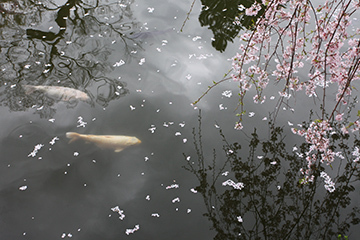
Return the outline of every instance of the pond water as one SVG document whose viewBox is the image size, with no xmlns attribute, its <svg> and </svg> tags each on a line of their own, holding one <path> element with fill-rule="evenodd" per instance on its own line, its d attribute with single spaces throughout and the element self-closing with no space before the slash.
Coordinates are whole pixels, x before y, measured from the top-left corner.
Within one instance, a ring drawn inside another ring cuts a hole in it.
<svg viewBox="0 0 360 240">
<path fill-rule="evenodd" d="M 280 165 L 280 158 L 291 159 L 293 146 L 299 141 L 286 127 L 286 145 L 266 153 L 252 145 L 251 131 L 247 133 L 233 129 L 237 118 L 234 113 L 238 101 L 236 84 L 226 82 L 211 91 L 195 106 L 191 104 L 204 93 L 212 82 L 220 80 L 232 68 L 229 60 L 237 50 L 236 44 L 229 44 L 222 54 L 212 47 L 212 32 L 199 25 L 200 1 L 195 3 L 183 30 L 179 32 L 193 1 L 136 1 L 89 1 L 23 2 L 20 8 L 2 15 L 0 111 L 0 193 L 0 234 L 2 239 L 195 239 L 255 239 L 267 236 L 271 239 L 281 236 L 291 239 L 314 239 L 312 233 L 322 232 L 329 222 L 336 221 L 328 215 L 341 213 L 341 220 L 358 205 L 359 193 L 352 194 L 349 207 L 342 211 L 340 197 L 329 198 L 321 183 L 317 189 L 303 190 L 295 185 L 300 177 L 297 166 L 284 160 L 282 168 L 271 168 Z M 83 134 L 136 136 L 142 144 L 131 146 L 119 152 L 100 148 L 93 143 L 80 140 L 69 143 L 66 132 L 75 132 Z M 271 133 L 266 117 L 276 104 L 277 96 L 271 101 L 254 107 L 243 123 L 256 127 L 261 141 L 281 133 L 279 129 Z M 60 86 L 80 90 L 90 97 L 86 101 L 71 99 L 66 102 L 61 94 L 55 98 L 40 90 L 27 91 L 25 85 Z M 289 110 L 283 111 L 282 117 L 278 119 L 279 126 L 287 126 L 289 121 L 297 123 L 295 115 Z M 320 207 L 312 212 L 307 201 L 311 195 L 313 204 L 318 201 L 335 210 L 329 213 Z M 240 174 L 244 176 L 245 196 L 239 197 L 241 186 L 236 184 Z M 261 214 L 251 215 L 253 206 L 262 201 Z M 350 224 L 349 230 L 340 234 L 355 236 L 360 232 Z M 271 218 L 275 208 L 278 213 L 283 206 L 281 217 Z M 304 222 L 311 222 L 311 216 L 321 224 L 310 226 Z M 252 158 L 247 164 L 238 162 L 240 158 L 248 159 Z M 292 191 L 285 181 L 295 181 Z M 263 158 L 272 162 L 259 167 Z M 332 235 L 335 239 L 339 231 L 334 226 Z M 277 192 L 284 189 L 282 202 Z M 240 153 L 238 146 L 234 142 L 239 143 L 244 151 Z M 267 233 L 260 225 L 269 227 Z M 284 174 L 294 170 L 291 176 Z M 301 191 L 305 197 L 298 197 Z"/>
</svg>

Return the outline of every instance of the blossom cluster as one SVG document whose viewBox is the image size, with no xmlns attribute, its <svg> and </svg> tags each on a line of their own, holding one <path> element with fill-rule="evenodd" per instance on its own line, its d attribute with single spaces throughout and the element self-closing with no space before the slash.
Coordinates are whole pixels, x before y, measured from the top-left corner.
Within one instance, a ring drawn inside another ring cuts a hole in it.
<svg viewBox="0 0 360 240">
<path fill-rule="evenodd" d="M 329 148 L 330 146 L 329 132 L 332 131 L 332 127 L 330 125 L 327 120 L 317 120 L 312 122 L 309 127 L 305 130 L 306 129 L 297 130 L 299 129 L 292 128 L 293 133 L 297 134 L 305 138 L 306 142 L 310 144 L 309 149 L 306 153 L 307 169 L 300 169 L 301 173 L 305 175 L 304 183 L 313 181 L 314 177 L 312 174 L 312 169 L 317 163 L 319 158 L 321 163 L 325 162 L 328 166 L 333 162 L 336 155 L 336 153 Z"/>
<path fill-rule="evenodd" d="M 321 120 L 317 120 L 311 123 L 308 129 L 298 130 L 292 128 L 293 132 L 303 137 L 310 147 L 306 155 L 307 168 L 300 171 L 305 175 L 304 183 L 313 181 L 312 169 L 318 162 L 330 165 L 337 155 L 329 147 L 329 139 L 332 129 L 329 122 L 334 119 L 340 123 L 343 119 L 343 112 L 346 108 L 347 98 L 351 95 L 354 82 L 360 79 L 360 29 L 351 25 L 351 17 L 360 7 L 359 1 L 347 0 L 326 0 L 316 7 L 310 0 L 262 0 L 261 4 L 256 2 L 244 12 L 247 16 L 253 16 L 259 13 L 261 7 L 264 11 L 263 15 L 258 18 L 253 28 L 240 36 L 239 52 L 232 59 L 232 79 L 239 84 L 240 108 L 240 118 L 234 129 L 242 129 L 242 117 L 245 112 L 243 100 L 248 91 L 253 87 L 253 102 L 262 104 L 266 99 L 265 90 L 270 81 L 280 84 L 279 99 L 288 99 L 293 96 L 296 91 L 303 91 L 308 97 L 314 97 L 314 101 L 320 101 Z M 326 93 L 331 85 L 336 86 L 337 90 L 336 94 Z M 353 125 L 353 131 L 360 130 L 360 122 L 356 121 Z M 354 149 L 353 154 L 358 162 L 359 156 L 358 149 Z M 326 183 L 327 190 L 336 189 L 333 185 Z M 344 126 L 342 130 L 344 134 L 348 132 L 349 126 Z M 301 77 L 300 72 L 308 72 L 307 77 Z M 328 101 L 332 99 L 333 105 L 324 105 L 332 102 Z M 284 102 L 279 100 L 279 104 Z"/>
<path fill-rule="evenodd" d="M 335 191 L 335 185 L 334 183 L 328 175 L 323 171 L 320 173 L 320 177 L 324 179 L 325 186 L 324 184 L 324 186 L 326 190 L 330 192 L 330 193 Z"/>
<path fill-rule="evenodd" d="M 327 96 L 323 93 L 330 84 L 337 84 L 338 88 L 336 98 L 339 103 L 334 106 L 335 110 L 340 103 L 346 104 L 345 96 L 351 95 L 351 83 L 355 80 L 359 80 L 360 74 L 358 67 L 360 63 L 360 41 L 356 36 L 360 34 L 360 29 L 353 29 L 350 34 L 349 28 L 351 23 L 350 16 L 360 7 L 355 1 L 337 0 L 327 1 L 315 8 L 311 1 L 301 0 L 262 0 L 261 4 L 256 2 L 244 12 L 249 16 L 255 16 L 262 7 L 265 13 L 257 19 L 253 30 L 249 30 L 240 36 L 241 41 L 238 52 L 232 59 L 232 79 L 239 83 L 240 99 L 242 103 L 245 95 L 251 88 L 255 88 L 253 99 L 255 103 L 263 103 L 266 98 L 263 92 L 270 80 L 278 83 L 283 82 L 283 88 L 279 93 L 281 97 L 291 96 L 290 92 L 304 90 L 309 97 L 318 96 L 320 90 L 323 99 Z M 298 74 L 305 66 L 309 72 L 307 79 L 300 78 Z"/>
</svg>

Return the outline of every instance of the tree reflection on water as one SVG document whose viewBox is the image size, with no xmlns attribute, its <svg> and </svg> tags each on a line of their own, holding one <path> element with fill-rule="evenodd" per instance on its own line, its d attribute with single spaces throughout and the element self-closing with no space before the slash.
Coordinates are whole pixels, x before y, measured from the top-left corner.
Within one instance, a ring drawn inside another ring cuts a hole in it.
<svg viewBox="0 0 360 240">
<path fill-rule="evenodd" d="M 107 106 L 109 102 L 127 94 L 126 84 L 118 79 L 107 77 L 106 73 L 112 72 L 113 64 L 109 62 L 110 53 L 115 49 L 123 59 L 129 58 L 132 50 L 137 47 L 136 40 L 128 37 L 123 33 L 137 28 L 137 23 L 132 19 L 131 2 L 126 0 L 114 3 L 95 1 L 68 0 L 65 4 L 58 6 L 52 1 L 37 2 L 25 1 L 17 3 L 15 8 L 0 16 L 1 31 L 0 74 L 1 79 L 0 98 L 1 105 L 9 107 L 11 111 L 22 111 L 30 107 L 41 110 L 36 111 L 43 117 L 51 117 L 56 111 L 52 106 L 55 101 L 42 94 L 31 96 L 26 96 L 21 86 L 26 84 L 33 85 L 61 86 L 73 88 L 86 92 L 92 98 L 92 105 L 96 102 L 102 106 Z M 68 107 L 75 107 L 77 102 L 68 103 Z"/>
<path fill-rule="evenodd" d="M 360 222 L 358 207 L 352 207 L 350 195 L 355 190 L 354 185 L 359 179 L 359 169 L 351 157 L 351 150 L 353 146 L 360 146 L 360 141 L 356 139 L 350 139 L 349 135 L 343 135 L 337 127 L 331 138 L 333 149 L 341 152 L 344 158 L 339 166 L 334 167 L 333 172 L 338 174 L 333 179 L 337 189 L 331 193 L 324 189 L 324 180 L 320 176 L 323 168 L 320 164 L 312 167 L 315 177 L 314 182 L 306 185 L 298 184 L 301 177 L 299 169 L 304 167 L 305 161 L 301 157 L 308 149 L 308 144 L 304 143 L 298 149 L 288 150 L 294 147 L 287 144 L 283 128 L 269 124 L 269 137 L 265 140 L 261 140 L 255 128 L 249 140 L 249 147 L 243 147 L 238 143 L 229 143 L 220 129 L 224 151 L 221 155 L 214 150 L 212 164 L 208 164 L 202 143 L 201 122 L 201 117 L 199 114 L 199 128 L 193 130 L 194 141 L 197 158 L 196 162 L 187 162 L 186 169 L 195 175 L 199 182 L 199 186 L 194 189 L 202 195 L 207 211 L 204 215 L 208 218 L 216 232 L 215 239 L 331 239 L 342 236 L 348 236 L 352 226 Z M 221 185 L 220 180 L 225 175 L 229 180 Z"/>
<path fill-rule="evenodd" d="M 264 13 L 263 9 L 257 14 L 253 16 L 249 16 L 245 14 L 246 9 L 250 8 L 255 2 L 261 3 L 261 1 L 251 0 L 244 1 L 242 0 L 226 0 L 222 1 L 214 0 L 200 0 L 203 6 L 201 12 L 199 16 L 199 21 L 202 26 L 207 26 L 214 33 L 214 38 L 212 42 L 212 46 L 217 50 L 223 52 L 226 48 L 228 42 L 232 42 L 235 37 L 239 34 L 240 30 L 244 29 L 252 29 L 257 19 Z"/>
</svg>

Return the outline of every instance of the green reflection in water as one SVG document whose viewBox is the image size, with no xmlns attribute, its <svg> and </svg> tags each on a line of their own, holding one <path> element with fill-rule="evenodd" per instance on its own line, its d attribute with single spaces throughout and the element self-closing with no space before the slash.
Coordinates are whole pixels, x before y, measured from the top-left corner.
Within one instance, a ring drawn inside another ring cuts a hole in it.
<svg viewBox="0 0 360 240">
<path fill-rule="evenodd" d="M 238 143 L 229 143 L 220 129 L 220 134 L 223 140 L 223 153 L 213 151 L 213 159 L 207 159 L 202 142 L 201 118 L 199 114 L 199 128 L 193 130 L 194 144 L 198 159 L 194 162 L 188 161 L 184 168 L 194 174 L 200 184 L 194 189 L 202 195 L 207 211 L 204 215 L 208 218 L 216 232 L 214 239 L 332 239 L 340 234 L 349 236 L 352 226 L 360 222 L 360 213 L 359 208 L 351 204 L 351 197 L 359 180 L 360 173 L 357 163 L 353 161 L 351 153 L 354 146 L 360 147 L 360 140 L 356 138 L 351 140 L 349 134 L 343 135 L 338 124 L 333 123 L 334 132 L 331 139 L 331 145 L 334 151 L 340 151 L 344 159 L 331 171 L 327 170 L 335 183 L 336 189 L 332 194 L 324 189 L 324 181 L 321 175 L 325 168 L 319 163 L 311 167 L 315 177 L 313 183 L 302 185 L 298 183 L 302 176 L 299 171 L 306 163 L 303 157 L 310 146 L 305 142 L 297 149 L 287 150 L 293 148 L 286 139 L 283 128 L 270 123 L 268 139 L 261 139 L 255 129 L 247 140 L 249 144 L 245 146 Z"/>
</svg>

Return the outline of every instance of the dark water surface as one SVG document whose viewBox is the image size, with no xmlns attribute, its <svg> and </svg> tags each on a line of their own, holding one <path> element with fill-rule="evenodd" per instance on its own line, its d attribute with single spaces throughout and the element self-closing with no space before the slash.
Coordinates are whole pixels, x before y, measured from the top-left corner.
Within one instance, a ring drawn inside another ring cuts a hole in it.
<svg viewBox="0 0 360 240">
<path fill-rule="evenodd" d="M 229 143 L 238 142 L 245 150 L 241 155 L 246 161 L 251 138 L 233 128 L 237 117 L 233 112 L 237 103 L 236 84 L 225 83 L 212 91 L 195 107 L 191 105 L 213 82 L 221 79 L 231 66 L 229 61 L 238 47 L 229 44 L 225 53 L 218 53 L 211 45 L 212 32 L 201 27 L 197 20 L 201 8 L 197 1 L 183 32 L 178 32 L 193 1 L 142 1 L 98 2 L 56 1 L 57 6 L 50 2 L 35 5 L 29 2 L 19 3 L 21 7 L 2 15 L 1 64 L 0 152 L 0 231 L 1 239 L 180 239 L 222 239 L 254 239 L 255 226 L 260 219 L 241 214 L 237 189 L 221 184 L 229 179 L 241 179 L 230 164 L 224 166 L 235 147 L 227 148 L 219 132 L 220 126 Z M 132 146 L 118 153 L 79 141 L 69 143 L 65 132 L 77 132 L 86 134 L 135 136 L 143 142 L 139 145 Z M 63 86 L 81 90 L 91 96 L 89 101 L 60 101 L 38 92 L 26 95 L 21 85 L 40 85 Z M 275 99 L 253 108 L 254 117 L 246 117 L 243 122 L 257 128 L 262 140 L 270 135 L 266 118 L 278 95 Z M 287 126 L 287 120 L 297 122 L 292 112 L 282 110 L 284 119 L 279 119 L 280 125 Z M 253 201 L 250 193 L 258 194 L 255 181 L 242 200 Z M 262 215 L 271 215 L 272 208 L 283 206 L 273 199 L 269 199 L 268 212 Z M 283 148 L 290 151 L 298 139 L 289 133 L 287 139 L 290 144 Z M 276 192 L 276 184 L 283 186 L 285 176 L 281 176 L 268 188 Z M 194 139 L 194 134 L 199 132 L 199 108 L 201 108 L 201 139 Z M 272 223 L 280 226 L 290 218 L 297 212 Z M 229 190 L 233 196 L 233 202 L 223 196 L 224 190 Z M 254 150 L 255 164 L 262 161 L 258 150 Z M 359 194 L 356 193 L 351 207 L 358 205 Z M 312 239 L 304 237 L 290 235 L 288 239 Z M 300 199 L 298 209 L 304 208 L 304 199 Z M 327 193 L 320 184 L 320 197 Z M 216 177 L 212 178 L 213 168 L 207 166 L 216 166 Z M 294 182 L 298 181 L 299 173 L 295 172 Z M 259 173 L 267 181 L 268 175 Z M 239 215 L 245 224 L 241 227 L 240 222 Z M 211 186 L 219 188 L 216 194 Z M 277 232 L 269 220 L 272 231 Z M 213 149 L 217 150 L 215 161 Z M 345 234 L 354 232 L 353 228 Z"/>
</svg>

